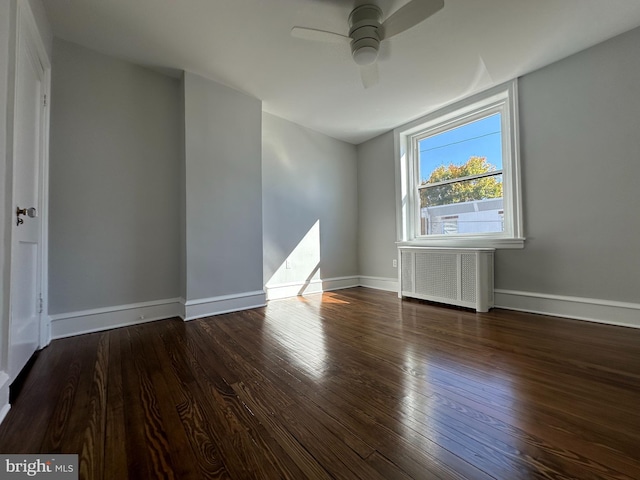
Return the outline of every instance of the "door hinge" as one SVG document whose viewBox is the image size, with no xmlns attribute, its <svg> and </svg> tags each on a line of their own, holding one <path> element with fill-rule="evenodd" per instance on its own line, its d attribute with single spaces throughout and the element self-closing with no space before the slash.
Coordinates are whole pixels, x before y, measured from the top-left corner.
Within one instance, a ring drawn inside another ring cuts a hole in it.
<svg viewBox="0 0 640 480">
<path fill-rule="evenodd" d="M 44 94 L 43 99 L 43 106 L 46 107 L 47 105 L 47 96 L 48 95 Z"/>
<path fill-rule="evenodd" d="M 41 295 L 39 296 L 38 309 L 38 313 L 42 313 L 43 311 L 43 299 Z"/>
</svg>

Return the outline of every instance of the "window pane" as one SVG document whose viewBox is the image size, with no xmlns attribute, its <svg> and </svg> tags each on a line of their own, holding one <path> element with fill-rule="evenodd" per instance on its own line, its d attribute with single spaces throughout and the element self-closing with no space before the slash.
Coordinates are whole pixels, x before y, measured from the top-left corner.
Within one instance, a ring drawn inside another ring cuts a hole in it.
<svg viewBox="0 0 640 480">
<path fill-rule="evenodd" d="M 492 176 L 431 187 L 427 187 L 419 189 L 420 205 L 419 214 L 421 235 L 459 234 L 495 233 L 504 231 L 504 215 L 502 174 Z"/>
<path fill-rule="evenodd" d="M 497 113 L 492 115 L 444 132 L 431 136 L 419 141 L 419 178 L 421 184 L 432 183 L 453 178 L 457 178 L 483 172 L 477 169 L 487 168 L 483 171 L 502 170 L 501 114 Z M 483 165 L 479 165 L 477 159 L 484 159 Z M 476 159 L 475 165 L 471 165 L 472 159 Z"/>
</svg>

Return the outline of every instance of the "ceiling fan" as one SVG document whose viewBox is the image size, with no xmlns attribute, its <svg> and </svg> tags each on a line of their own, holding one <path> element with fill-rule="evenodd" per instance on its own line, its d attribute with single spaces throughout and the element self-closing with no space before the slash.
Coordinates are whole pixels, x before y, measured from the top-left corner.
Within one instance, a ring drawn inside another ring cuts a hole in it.
<svg viewBox="0 0 640 480">
<path fill-rule="evenodd" d="M 382 21 L 382 11 L 376 4 L 365 4 L 357 6 L 352 10 L 348 18 L 349 31 L 348 35 L 317 29 L 298 26 L 294 26 L 291 31 L 292 36 L 308 40 L 321 41 L 335 43 L 350 43 L 352 56 L 356 64 L 360 66 L 362 82 L 366 89 L 378 83 L 378 76 L 377 59 L 381 42 L 407 30 L 420 23 L 444 7 L 444 0 L 412 0 Z"/>
</svg>

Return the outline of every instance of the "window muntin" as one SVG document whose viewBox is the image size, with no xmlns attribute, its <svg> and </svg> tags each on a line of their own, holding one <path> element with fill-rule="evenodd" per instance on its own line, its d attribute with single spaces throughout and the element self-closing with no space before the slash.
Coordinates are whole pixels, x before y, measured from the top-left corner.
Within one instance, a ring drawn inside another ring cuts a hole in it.
<svg viewBox="0 0 640 480">
<path fill-rule="evenodd" d="M 396 129 L 397 213 L 398 240 L 399 244 L 453 247 L 523 248 L 518 136 L 517 113 L 517 82 L 514 80 L 425 116 Z M 484 160 L 475 160 L 482 168 L 461 168 L 468 160 L 467 154 Z M 446 201 L 437 199 L 439 195 L 458 189 L 460 194 Z M 431 179 L 431 175 L 438 166 L 448 170 L 451 163 L 455 168 Z M 474 196 L 463 195 L 465 189 L 475 191 Z M 490 189 L 478 187 L 483 182 L 490 185 Z M 446 217 L 458 216 L 455 220 Z"/>
</svg>

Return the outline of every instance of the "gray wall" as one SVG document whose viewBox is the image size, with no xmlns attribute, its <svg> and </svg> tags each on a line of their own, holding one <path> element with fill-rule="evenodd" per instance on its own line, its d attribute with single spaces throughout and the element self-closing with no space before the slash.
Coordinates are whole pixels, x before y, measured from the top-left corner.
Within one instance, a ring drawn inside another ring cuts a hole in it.
<svg viewBox="0 0 640 480">
<path fill-rule="evenodd" d="M 262 261 L 261 154 L 261 101 L 202 77 L 186 72 L 184 78 L 185 118 L 186 211 L 186 300 L 194 300 L 262 290 Z"/>
<path fill-rule="evenodd" d="M 358 220 L 358 243 L 359 273 L 363 276 L 368 276 L 390 278 L 397 278 L 397 268 L 393 267 L 392 260 L 397 259 L 396 238 L 396 227 L 395 188 L 394 143 L 393 132 L 389 132 L 358 146 L 358 203 L 359 207 Z"/>
<path fill-rule="evenodd" d="M 356 147 L 302 127 L 281 118 L 263 113 L 263 171 L 262 180 L 263 190 L 264 282 L 272 284 L 305 282 L 315 266 L 310 263 L 318 263 L 319 271 L 314 277 L 324 279 L 358 275 L 357 258 L 357 160 Z M 289 270 L 280 268 L 288 257 L 293 258 Z M 301 248 L 308 251 L 300 252 Z"/>
<path fill-rule="evenodd" d="M 520 121 L 522 148 L 526 248 L 521 252 L 501 252 L 497 257 L 496 281 L 499 288 L 635 302 L 640 301 L 640 217 L 638 183 L 640 176 L 640 55 L 640 28 L 630 32 L 526 76 L 520 82 Z"/>
<path fill-rule="evenodd" d="M 523 178 L 523 204 L 526 242 L 524 250 L 499 250 L 496 256 L 496 288 L 503 289 L 619 301 L 638 302 L 640 279 L 640 218 L 638 186 L 640 175 L 640 128 L 638 118 L 640 110 L 640 58 L 638 51 L 640 28 L 523 77 L 519 84 L 521 151 Z M 380 244 L 378 238 L 395 231 L 395 218 L 388 214 L 391 200 L 385 191 L 379 222 L 374 219 L 375 211 L 360 203 L 360 270 L 363 274 L 390 276 L 388 254 L 392 250 L 391 238 Z M 374 197 L 384 184 L 394 185 L 393 162 L 393 137 L 387 134 L 359 146 L 360 177 L 366 174 L 361 170 L 370 166 L 381 174 L 372 182 L 360 181 L 360 199 Z"/>
<path fill-rule="evenodd" d="M 61 40 L 55 40 L 53 57 L 50 152 L 50 194 L 49 289 L 51 314 L 179 297 L 179 230 L 180 207 L 179 188 L 180 164 L 179 81 L 138 66 L 100 54 Z"/>
</svg>

